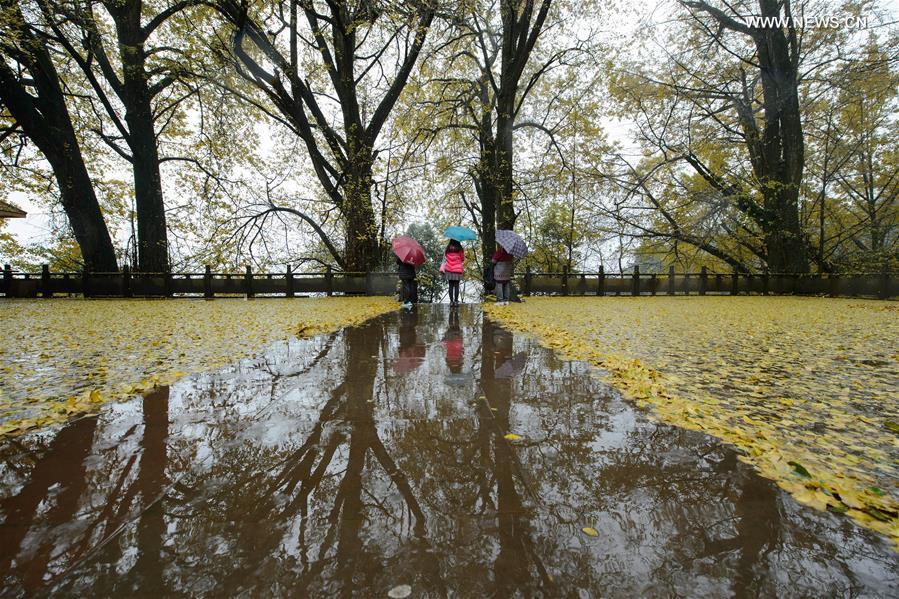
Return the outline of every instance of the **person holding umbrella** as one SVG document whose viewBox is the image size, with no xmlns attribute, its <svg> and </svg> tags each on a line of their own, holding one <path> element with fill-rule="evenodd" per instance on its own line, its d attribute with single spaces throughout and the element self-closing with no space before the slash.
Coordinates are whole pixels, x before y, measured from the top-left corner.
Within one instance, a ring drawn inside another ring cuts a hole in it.
<svg viewBox="0 0 899 599">
<path fill-rule="evenodd" d="M 523 258 L 528 252 L 525 242 L 519 235 L 510 230 L 501 230 L 496 231 L 497 250 L 491 260 L 494 266 L 493 278 L 496 284 L 496 299 L 498 304 L 503 305 L 508 304 L 510 297 L 511 282 L 514 271 L 514 259 Z"/>
<path fill-rule="evenodd" d="M 444 254 L 444 260 L 440 269 L 448 283 L 449 288 L 450 306 L 459 306 L 460 283 L 463 277 L 464 269 L 464 250 L 460 242 L 464 240 L 472 240 L 478 237 L 473 230 L 459 226 L 453 226 L 445 230 L 444 235 L 450 239 Z"/>
<path fill-rule="evenodd" d="M 424 250 L 416 240 L 407 236 L 399 236 L 392 241 L 392 248 L 395 255 L 398 271 L 398 276 L 401 282 L 401 301 L 405 307 L 418 302 L 416 272 L 417 267 L 423 264 L 425 260 Z"/>
</svg>

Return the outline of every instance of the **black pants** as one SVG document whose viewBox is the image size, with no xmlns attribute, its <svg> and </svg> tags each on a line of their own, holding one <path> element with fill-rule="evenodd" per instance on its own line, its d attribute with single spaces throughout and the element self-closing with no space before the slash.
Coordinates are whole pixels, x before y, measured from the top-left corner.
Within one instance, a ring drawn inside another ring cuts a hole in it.
<svg viewBox="0 0 899 599">
<path fill-rule="evenodd" d="M 409 302 L 414 303 L 418 303 L 417 280 L 413 279 L 401 279 L 402 284 L 401 293 L 401 303 L 405 303 Z"/>
<path fill-rule="evenodd" d="M 449 290 L 449 298 L 452 303 L 459 303 L 460 287 L 460 281 L 456 280 L 448 280 Z"/>
</svg>

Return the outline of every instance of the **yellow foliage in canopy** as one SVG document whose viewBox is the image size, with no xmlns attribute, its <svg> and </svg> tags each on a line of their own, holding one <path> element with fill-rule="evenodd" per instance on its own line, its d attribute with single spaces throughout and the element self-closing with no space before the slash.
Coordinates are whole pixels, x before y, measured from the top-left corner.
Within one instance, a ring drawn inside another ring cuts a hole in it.
<svg viewBox="0 0 899 599">
<path fill-rule="evenodd" d="M 533 334 L 545 345 L 575 359 L 591 362 L 609 373 L 612 384 L 662 422 L 712 434 L 742 451 L 741 459 L 791 493 L 797 501 L 816 508 L 845 513 L 863 525 L 890 536 L 899 549 L 899 330 L 899 306 L 883 302 L 845 299 L 772 297 L 610 297 L 602 298 L 529 298 L 520 305 L 486 307 L 489 315 L 514 330 Z"/>
<path fill-rule="evenodd" d="M 0 348 L 0 439 L 93 410 L 103 403 L 173 382 L 188 372 L 208 371 L 248 356 L 270 343 L 292 337 L 309 337 L 361 322 L 397 307 L 393 298 L 259 299 L 251 302 L 236 299 L 202 300 L 87 300 L 79 299 L 3 300 L 0 309 L 0 329 L 5 333 Z"/>
</svg>

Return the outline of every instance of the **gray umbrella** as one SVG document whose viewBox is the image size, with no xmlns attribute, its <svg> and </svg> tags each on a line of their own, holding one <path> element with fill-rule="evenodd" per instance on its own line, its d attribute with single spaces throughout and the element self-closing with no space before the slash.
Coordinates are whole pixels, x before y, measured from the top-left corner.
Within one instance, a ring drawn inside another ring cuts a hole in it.
<svg viewBox="0 0 899 599">
<path fill-rule="evenodd" d="M 527 255 L 528 249 L 526 244 L 522 237 L 513 231 L 498 229 L 495 235 L 496 242 L 500 245 L 510 254 L 516 258 L 522 258 Z"/>
<path fill-rule="evenodd" d="M 495 370 L 494 374 L 495 378 L 512 378 L 518 373 L 522 371 L 526 365 L 528 356 L 527 352 L 519 352 L 510 359 L 506 361 L 499 367 Z"/>
</svg>

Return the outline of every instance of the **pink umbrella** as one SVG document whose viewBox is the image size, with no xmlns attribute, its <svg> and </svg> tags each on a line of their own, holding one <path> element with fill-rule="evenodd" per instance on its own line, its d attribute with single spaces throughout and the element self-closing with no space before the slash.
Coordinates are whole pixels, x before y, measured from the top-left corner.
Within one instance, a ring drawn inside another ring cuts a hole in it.
<svg viewBox="0 0 899 599">
<path fill-rule="evenodd" d="M 392 248 L 397 257 L 403 262 L 417 267 L 423 264 L 425 260 L 424 250 L 416 240 L 407 236 L 398 236 L 392 242 Z"/>
<path fill-rule="evenodd" d="M 402 375 L 410 373 L 419 367 L 424 361 L 427 349 L 424 344 L 416 344 L 400 349 L 398 357 L 393 366 L 396 373 Z"/>
</svg>

